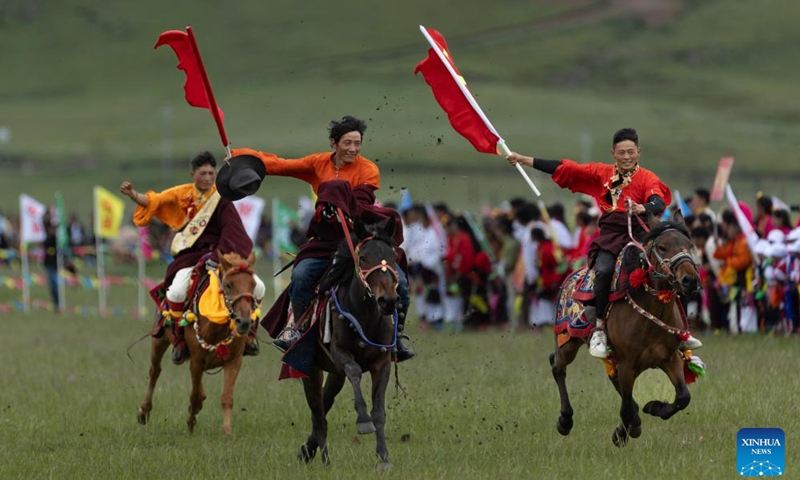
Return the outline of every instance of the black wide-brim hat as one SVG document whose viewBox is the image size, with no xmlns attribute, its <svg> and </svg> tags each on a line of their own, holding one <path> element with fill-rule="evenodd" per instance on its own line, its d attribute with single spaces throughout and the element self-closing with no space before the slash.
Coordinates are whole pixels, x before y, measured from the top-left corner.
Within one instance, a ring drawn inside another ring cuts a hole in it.
<svg viewBox="0 0 800 480">
<path fill-rule="evenodd" d="M 244 198 L 257 192 L 266 173 L 266 169 L 261 159 L 252 155 L 240 155 L 231 157 L 228 164 L 223 164 L 216 178 L 216 184 L 217 190 L 222 197 L 229 200 L 234 201 Z"/>
</svg>

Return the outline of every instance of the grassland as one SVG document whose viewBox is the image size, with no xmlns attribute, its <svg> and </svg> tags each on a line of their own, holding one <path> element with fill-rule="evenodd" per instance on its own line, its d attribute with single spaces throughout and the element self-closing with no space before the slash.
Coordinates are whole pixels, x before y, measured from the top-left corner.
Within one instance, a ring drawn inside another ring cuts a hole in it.
<svg viewBox="0 0 800 480">
<path fill-rule="evenodd" d="M 421 356 L 400 366 L 400 379 L 409 394 L 396 396 L 393 384 L 388 395 L 387 437 L 394 468 L 382 478 L 425 479 L 533 478 L 542 479 L 617 479 L 732 478 L 736 473 L 736 432 L 743 427 L 779 427 L 787 433 L 787 478 L 794 478 L 800 459 L 796 445 L 800 420 L 794 412 L 799 387 L 796 372 L 797 340 L 754 335 L 733 338 L 723 335 L 703 338 L 707 346 L 699 352 L 708 364 L 708 376 L 690 387 L 693 396 L 689 408 L 669 421 L 643 416 L 643 436 L 618 450 L 609 439 L 618 421 L 619 398 L 606 380 L 602 365 L 583 351 L 567 376 L 576 412 L 576 425 L 570 437 L 561 437 L 555 430 L 559 399 L 546 361 L 553 344 L 551 335 L 497 332 L 450 334 L 419 329 L 415 323 L 410 328 Z M 207 400 L 194 436 L 185 432 L 190 373 L 186 367 L 166 366 L 156 393 L 155 407 L 148 426 L 137 425 L 135 414 L 146 384 L 149 352 L 147 340 L 131 347 L 129 360 L 125 350 L 149 328 L 149 322 L 123 317 L 104 318 L 37 312 L 28 316 L 18 313 L 3 315 L 4 333 L 0 338 L 3 386 L 0 409 L 0 479 L 79 479 L 356 478 L 375 476 L 374 438 L 355 435 L 352 392 L 345 388 L 329 417 L 332 467 L 324 469 L 318 461 L 306 467 L 295 463 L 294 454 L 311 427 L 301 385 L 295 381 L 278 382 L 279 354 L 266 346 L 261 356 L 247 359 L 236 390 L 232 438 L 221 437 L 221 375 L 205 375 Z M 672 399 L 673 389 L 661 372 L 649 371 L 637 381 L 635 396 L 641 404 L 650 399 Z M 97 300 L 92 292 L 71 292 L 72 302 L 92 303 Z M 134 295 L 119 295 L 121 305 L 130 304 Z M 4 288 L 3 299 L 13 294 Z"/>
</svg>

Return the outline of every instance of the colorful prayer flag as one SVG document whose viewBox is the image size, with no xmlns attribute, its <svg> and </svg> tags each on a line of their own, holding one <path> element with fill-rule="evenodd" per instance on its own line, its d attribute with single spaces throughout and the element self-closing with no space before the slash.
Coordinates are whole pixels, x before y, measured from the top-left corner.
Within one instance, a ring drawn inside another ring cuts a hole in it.
<svg viewBox="0 0 800 480">
<path fill-rule="evenodd" d="M 99 186 L 95 186 L 94 193 L 95 225 L 94 224 L 95 235 L 100 238 L 114 238 L 118 237 L 124 213 L 124 201 L 109 191 Z"/>
<path fill-rule="evenodd" d="M 416 65 L 414 73 L 421 72 L 426 81 L 430 86 L 437 101 L 446 113 L 453 128 L 464 137 L 480 152 L 492 154 L 497 154 L 497 144 L 502 140 L 497 132 L 488 120 L 470 92 L 463 77 L 456 67 L 444 38 L 438 31 L 420 26 L 421 31 L 431 45 L 427 57 Z"/>
<path fill-rule="evenodd" d="M 251 240 L 255 241 L 261 224 L 262 215 L 266 201 L 262 198 L 253 196 L 249 196 L 233 202 L 242 221 L 243 225 Z"/>
<path fill-rule="evenodd" d="M 714 181 L 710 195 L 710 201 L 715 201 L 722 200 L 725 195 L 725 189 L 728 183 L 734 161 L 734 157 L 722 157 L 719 162 Z"/>
<path fill-rule="evenodd" d="M 67 232 L 67 219 L 63 199 L 61 192 L 56 192 L 55 195 L 56 205 L 56 209 L 58 220 L 56 235 L 57 241 L 57 249 L 63 252 L 67 252 L 69 248 L 69 240 Z"/>
</svg>

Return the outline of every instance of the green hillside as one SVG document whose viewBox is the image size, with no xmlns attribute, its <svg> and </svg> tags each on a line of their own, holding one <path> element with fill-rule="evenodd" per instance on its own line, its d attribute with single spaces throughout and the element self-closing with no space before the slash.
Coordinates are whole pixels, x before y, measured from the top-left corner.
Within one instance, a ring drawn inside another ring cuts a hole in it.
<svg viewBox="0 0 800 480">
<path fill-rule="evenodd" d="M 624 125 L 640 129 L 645 163 L 684 189 L 710 184 L 717 158 L 730 153 L 737 157 L 733 178 L 747 194 L 764 187 L 791 198 L 800 121 L 800 97 L 796 92 L 799 3 L 791 0 L 730 1 L 658 0 L 419 1 L 273 2 L 150 1 L 128 2 L 11 0 L 0 4 L 0 126 L 10 128 L 11 140 L 0 145 L 0 206 L 12 205 L 21 191 L 44 196 L 59 188 L 78 205 L 89 204 L 80 194 L 96 182 L 114 188 L 124 176 L 156 189 L 183 178 L 188 157 L 200 149 L 222 150 L 210 115 L 183 102 L 183 75 L 171 50 L 152 48 L 160 31 L 193 26 L 234 146 L 250 146 L 290 157 L 326 148 L 326 121 L 349 113 L 370 119 L 364 154 L 380 161 L 387 185 L 413 184 L 422 196 L 448 195 L 475 204 L 491 199 L 484 194 L 478 199 L 468 183 L 455 181 L 458 176 L 479 177 L 486 192 L 525 193 L 525 188 L 501 160 L 479 154 L 452 131 L 422 78 L 412 76 L 414 65 L 426 55 L 426 44 L 416 27 L 421 24 L 440 30 L 447 38 L 453 54 L 488 116 L 513 149 L 545 156 L 605 159 L 611 132 Z M 294 192 L 299 183 L 273 180 L 264 196 Z M 444 175 L 444 188 L 430 180 Z"/>
</svg>

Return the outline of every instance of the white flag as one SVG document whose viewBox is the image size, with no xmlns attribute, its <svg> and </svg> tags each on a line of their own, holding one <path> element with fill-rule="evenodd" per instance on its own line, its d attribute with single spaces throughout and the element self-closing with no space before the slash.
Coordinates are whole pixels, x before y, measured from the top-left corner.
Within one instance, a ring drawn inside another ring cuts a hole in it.
<svg viewBox="0 0 800 480">
<path fill-rule="evenodd" d="M 245 229 L 251 239 L 255 241 L 261 223 L 261 219 L 265 204 L 265 200 L 259 197 L 249 196 L 234 202 L 236 209 L 239 214 Z"/>
<path fill-rule="evenodd" d="M 725 193 L 729 203 L 734 213 L 740 228 L 745 236 L 749 248 L 751 252 L 756 252 L 756 244 L 759 238 L 753 226 L 742 210 L 729 183 L 725 187 Z"/>
<path fill-rule="evenodd" d="M 43 217 L 47 209 L 45 205 L 24 194 L 20 194 L 20 239 L 21 243 L 44 242 L 46 235 Z"/>
</svg>

